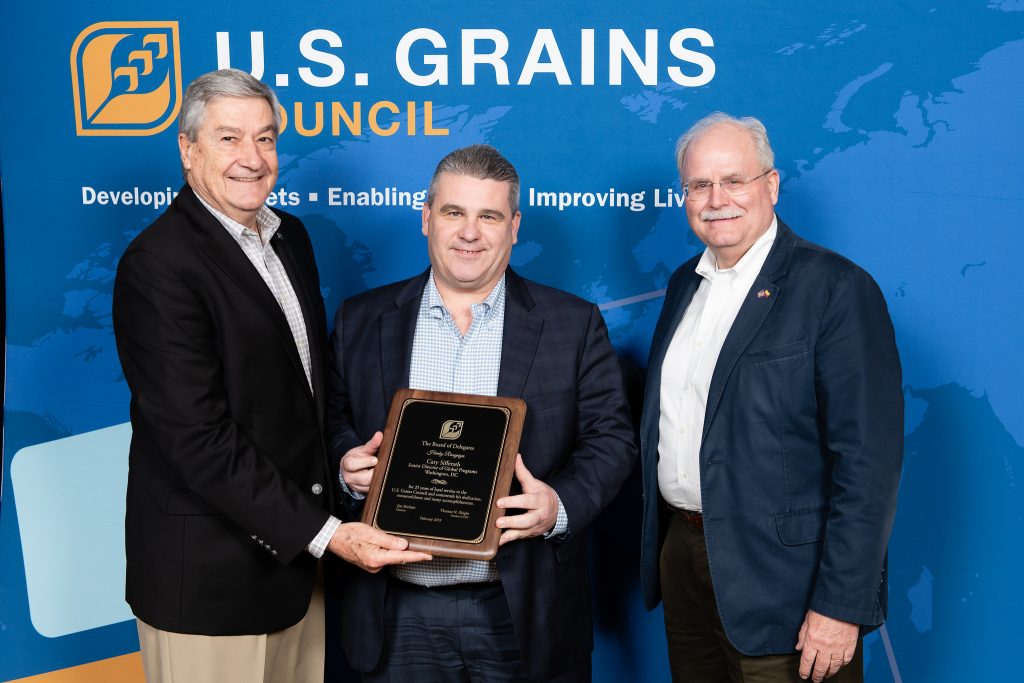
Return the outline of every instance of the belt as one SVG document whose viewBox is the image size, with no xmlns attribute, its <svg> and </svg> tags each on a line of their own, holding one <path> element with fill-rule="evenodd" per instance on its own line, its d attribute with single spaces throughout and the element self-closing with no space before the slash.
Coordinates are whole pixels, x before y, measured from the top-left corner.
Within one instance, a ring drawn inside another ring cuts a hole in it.
<svg viewBox="0 0 1024 683">
<path fill-rule="evenodd" d="M 699 511 L 693 511 L 677 508 L 671 508 L 673 511 L 687 526 L 696 531 L 703 531 L 704 527 L 704 522 L 702 513 Z"/>
</svg>

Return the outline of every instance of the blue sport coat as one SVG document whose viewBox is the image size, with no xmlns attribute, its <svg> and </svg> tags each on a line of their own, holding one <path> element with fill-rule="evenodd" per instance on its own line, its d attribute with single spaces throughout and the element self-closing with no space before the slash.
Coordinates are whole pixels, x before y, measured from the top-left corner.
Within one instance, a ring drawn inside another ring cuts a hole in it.
<svg viewBox="0 0 1024 683">
<path fill-rule="evenodd" d="M 528 408 L 519 448 L 529 471 L 557 491 L 569 518 L 569 536 L 558 541 L 537 537 L 511 542 L 499 548 L 496 561 L 524 660 L 534 680 L 544 680 L 589 658 L 593 643 L 586 546 L 586 527 L 614 497 L 635 463 L 636 447 L 618 362 L 598 307 L 575 296 L 521 278 L 510 269 L 506 271 L 506 304 L 497 395 L 523 398 Z M 328 440 L 334 473 L 343 454 L 383 429 L 394 391 L 407 387 L 416 320 L 429 271 L 414 278 L 376 289 L 346 300 L 337 312 L 331 343 L 333 358 L 329 375 Z M 351 567 L 343 582 L 343 646 L 350 663 L 359 672 L 376 668 L 382 649 L 387 570 L 374 575 Z"/>
<path fill-rule="evenodd" d="M 882 624 L 886 608 L 886 549 L 894 518 L 903 451 L 903 404 L 900 363 L 886 303 L 876 283 L 864 270 L 840 256 L 800 238 L 780 221 L 776 240 L 725 341 L 711 381 L 700 453 L 700 473 L 706 543 L 716 600 L 727 637 L 738 650 L 749 655 L 792 653 L 807 609 L 868 628 Z M 682 265 L 672 276 L 652 342 L 641 429 L 644 505 L 641 574 L 645 604 L 652 609 L 660 599 L 659 554 L 667 523 L 657 480 L 661 374 L 668 345 L 702 278 L 694 272 L 699 256 Z"/>
</svg>

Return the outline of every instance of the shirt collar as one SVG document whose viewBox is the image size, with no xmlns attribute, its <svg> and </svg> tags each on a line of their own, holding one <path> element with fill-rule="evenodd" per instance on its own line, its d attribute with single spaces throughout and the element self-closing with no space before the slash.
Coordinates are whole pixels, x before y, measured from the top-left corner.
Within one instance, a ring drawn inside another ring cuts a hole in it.
<svg viewBox="0 0 1024 683">
<path fill-rule="evenodd" d="M 440 318 L 449 313 L 436 286 L 432 268 L 431 270 L 423 297 L 425 304 L 435 318 Z M 506 277 L 504 274 L 488 295 L 484 301 L 473 305 L 474 317 L 487 318 L 500 300 L 504 297 Z M 479 307 L 483 307 L 481 316 Z"/>
<path fill-rule="evenodd" d="M 705 249 L 695 269 L 697 274 L 709 280 L 721 275 L 741 276 L 754 264 L 760 264 L 756 267 L 761 268 L 763 260 L 758 257 L 771 247 L 777 234 L 778 217 L 773 214 L 773 219 L 768 230 L 754 243 L 732 268 L 724 269 L 718 269 L 716 259 L 714 255 L 709 248 Z"/>
<path fill-rule="evenodd" d="M 259 231 L 258 235 L 264 247 L 273 238 L 281 224 L 281 219 L 264 204 L 259 209 L 256 216 L 256 220 Z M 197 193 L 193 191 L 196 197 L 200 202 L 236 240 L 243 238 L 248 234 L 255 235 L 256 232 L 215 209 Z"/>
</svg>

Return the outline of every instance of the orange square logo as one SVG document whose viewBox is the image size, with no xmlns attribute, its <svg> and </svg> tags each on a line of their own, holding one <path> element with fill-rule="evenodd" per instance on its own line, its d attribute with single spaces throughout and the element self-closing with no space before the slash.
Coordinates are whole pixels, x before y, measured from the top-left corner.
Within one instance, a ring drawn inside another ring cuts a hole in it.
<svg viewBox="0 0 1024 683">
<path fill-rule="evenodd" d="M 78 136 L 130 136 L 153 135 L 167 128 L 176 119 L 182 98 L 178 23 L 173 21 L 151 21 L 147 22 L 98 22 L 84 29 L 77 37 L 71 49 L 70 61 L 75 109 L 76 129 Z"/>
</svg>

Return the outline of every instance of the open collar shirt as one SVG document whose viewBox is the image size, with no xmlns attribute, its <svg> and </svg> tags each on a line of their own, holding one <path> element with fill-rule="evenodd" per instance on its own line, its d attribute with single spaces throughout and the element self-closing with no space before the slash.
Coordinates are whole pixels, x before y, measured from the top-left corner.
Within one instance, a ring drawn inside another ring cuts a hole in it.
<svg viewBox="0 0 1024 683">
<path fill-rule="evenodd" d="M 702 510 L 700 479 L 700 453 L 709 389 L 719 354 L 741 306 L 766 260 L 777 233 L 777 218 L 773 218 L 771 225 L 732 268 L 720 269 L 710 248 L 705 250 L 695 269 L 702 279 L 672 338 L 663 363 L 660 395 L 658 483 L 662 497 L 672 507 L 696 511 Z"/>
</svg>

